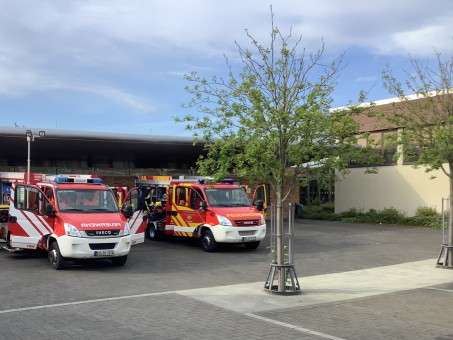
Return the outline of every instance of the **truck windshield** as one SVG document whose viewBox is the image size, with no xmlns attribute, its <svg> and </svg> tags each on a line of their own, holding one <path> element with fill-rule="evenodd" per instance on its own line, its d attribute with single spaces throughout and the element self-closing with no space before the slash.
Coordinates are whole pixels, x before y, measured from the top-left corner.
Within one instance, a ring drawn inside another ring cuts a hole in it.
<svg viewBox="0 0 453 340">
<path fill-rule="evenodd" d="M 112 192 L 105 190 L 98 190 L 92 189 L 88 190 L 84 189 L 61 189 L 57 191 L 57 198 L 56 203 L 60 212 L 73 212 L 96 213 L 100 213 L 104 212 L 109 213 L 118 212 L 118 206 Z"/>
<path fill-rule="evenodd" d="M 210 206 L 217 207 L 236 207 L 240 206 L 244 207 L 252 205 L 251 204 L 245 193 L 244 189 L 240 187 L 236 187 L 234 188 L 213 188 L 205 189 L 206 197 L 208 202 Z"/>
</svg>

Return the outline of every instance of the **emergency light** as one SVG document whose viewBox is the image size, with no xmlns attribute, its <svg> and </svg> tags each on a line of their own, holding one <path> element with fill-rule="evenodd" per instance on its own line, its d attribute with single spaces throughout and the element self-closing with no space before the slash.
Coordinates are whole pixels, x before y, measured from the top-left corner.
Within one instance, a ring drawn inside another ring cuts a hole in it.
<svg viewBox="0 0 453 340">
<path fill-rule="evenodd" d="M 101 178 L 96 178 L 76 177 L 70 177 L 56 176 L 53 180 L 57 183 L 90 183 L 99 184 L 103 183 Z"/>
</svg>

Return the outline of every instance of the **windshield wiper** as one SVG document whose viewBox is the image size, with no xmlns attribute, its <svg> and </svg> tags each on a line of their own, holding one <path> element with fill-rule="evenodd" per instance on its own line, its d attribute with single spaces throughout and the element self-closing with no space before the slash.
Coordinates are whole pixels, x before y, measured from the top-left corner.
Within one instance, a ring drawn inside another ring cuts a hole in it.
<svg viewBox="0 0 453 340">
<path fill-rule="evenodd" d="M 86 213 L 87 211 L 87 210 L 79 208 L 64 208 L 66 209 L 61 209 L 60 212 L 82 212 Z"/>
<path fill-rule="evenodd" d="M 91 208 L 86 210 L 89 212 L 93 212 L 91 211 L 98 212 L 105 212 L 112 213 L 117 212 L 117 211 L 107 208 Z"/>
</svg>

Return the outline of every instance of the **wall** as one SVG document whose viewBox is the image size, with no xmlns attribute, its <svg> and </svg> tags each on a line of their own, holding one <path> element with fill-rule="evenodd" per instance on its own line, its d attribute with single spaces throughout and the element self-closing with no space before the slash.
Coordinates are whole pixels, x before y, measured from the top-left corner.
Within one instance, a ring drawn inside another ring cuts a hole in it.
<svg viewBox="0 0 453 340">
<path fill-rule="evenodd" d="M 378 167 L 378 174 L 364 174 L 364 168 L 352 168 L 350 173 L 342 180 L 335 183 L 335 214 L 353 208 L 362 209 L 365 213 L 370 209 L 380 210 L 384 208 L 393 207 L 399 210 L 406 212 L 408 216 L 413 216 L 417 208 L 421 206 L 433 207 L 439 212 L 441 212 L 442 206 L 442 198 L 449 198 L 449 185 L 448 178 L 441 170 L 426 173 L 423 168 L 415 169 L 409 165 L 398 165 L 394 166 L 386 166 Z M 431 176 L 436 176 L 436 179 L 430 179 Z"/>
<path fill-rule="evenodd" d="M 104 184 L 105 184 L 111 187 L 128 187 L 128 189 L 135 187 L 135 176 L 100 176 L 102 179 Z"/>
</svg>

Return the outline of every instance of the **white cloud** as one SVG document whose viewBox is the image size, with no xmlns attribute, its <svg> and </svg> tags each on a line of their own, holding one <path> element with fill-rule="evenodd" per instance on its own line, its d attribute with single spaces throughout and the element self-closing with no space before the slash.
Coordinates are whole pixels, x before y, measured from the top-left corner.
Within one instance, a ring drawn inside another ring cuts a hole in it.
<svg viewBox="0 0 453 340">
<path fill-rule="evenodd" d="M 439 17 L 438 21 L 415 29 L 394 34 L 393 39 L 396 45 L 398 46 L 403 50 L 408 51 L 415 55 L 420 55 L 433 54 L 434 49 L 439 52 L 443 52 L 453 54 L 453 33 L 452 29 L 453 25 L 453 16 L 440 18 Z"/>
<path fill-rule="evenodd" d="M 222 54 L 237 55 L 235 40 L 247 49 L 250 45 L 243 29 L 247 28 L 258 41 L 267 44 L 270 30 L 270 3 L 259 0 L 236 0 L 222 1 L 202 0 L 174 1 L 152 0 L 95 0 L 85 1 L 37 0 L 0 0 L 0 94 L 23 95 L 36 91 L 64 90 L 88 92 L 140 112 L 154 111 L 160 98 L 157 93 L 153 99 L 142 98 L 143 88 L 154 82 L 157 87 L 162 79 L 155 75 L 169 75 L 176 78 L 193 70 L 217 70 L 211 62 L 222 63 Z M 326 41 L 327 52 L 335 56 L 350 48 L 358 48 L 376 55 L 428 56 L 433 54 L 433 48 L 452 54 L 453 7 L 450 0 L 413 0 L 409 2 L 390 0 L 371 1 L 355 0 L 278 0 L 273 5 L 275 23 L 285 35 L 291 26 L 295 36 L 303 35 L 302 46 L 310 50 L 320 47 L 322 37 Z"/>
</svg>

